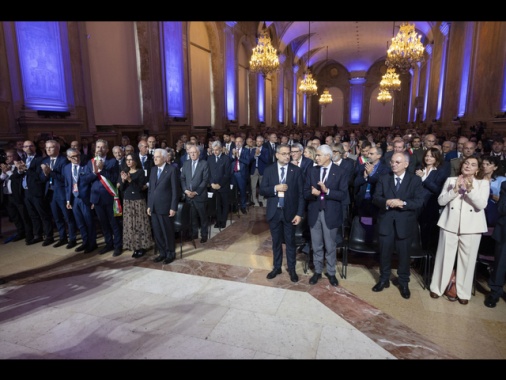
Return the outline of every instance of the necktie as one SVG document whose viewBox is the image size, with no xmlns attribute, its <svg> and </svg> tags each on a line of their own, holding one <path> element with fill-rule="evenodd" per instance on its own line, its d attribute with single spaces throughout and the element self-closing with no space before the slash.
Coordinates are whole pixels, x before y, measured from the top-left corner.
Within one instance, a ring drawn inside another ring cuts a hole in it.
<svg viewBox="0 0 506 380">
<path fill-rule="evenodd" d="M 192 161 L 192 179 L 193 177 L 194 176 L 196 167 L 197 161 Z"/>
<path fill-rule="evenodd" d="M 281 177 L 280 182 L 281 184 L 285 183 L 285 167 L 283 166 L 279 169 L 281 169 Z M 284 195 L 283 193 L 283 197 L 278 197 L 278 203 L 279 207 L 284 207 Z"/>
<path fill-rule="evenodd" d="M 401 181 L 400 177 L 396 177 L 396 184 L 395 188 L 397 192 L 398 191 L 400 187 L 400 179 Z"/>
<path fill-rule="evenodd" d="M 218 156 L 216 156 L 216 163 L 218 163 Z"/>
<path fill-rule="evenodd" d="M 55 161 L 55 158 L 51 158 L 50 163 L 50 169 L 53 170 Z"/>
<path fill-rule="evenodd" d="M 236 159 L 234 171 L 237 172 L 240 170 L 239 160 L 240 154 L 240 150 L 238 150 L 238 157 Z"/>
<path fill-rule="evenodd" d="M 50 161 L 50 170 L 52 171 L 54 166 L 55 160 L 55 158 L 51 158 Z M 49 189 L 53 190 L 53 179 L 51 176 L 49 179 Z"/>
<path fill-rule="evenodd" d="M 27 189 L 27 173 L 26 171 L 22 181 L 22 185 L 24 189 Z M 26 160 L 26 168 L 28 169 L 33 158 L 33 156 L 28 156 Z"/>
<path fill-rule="evenodd" d="M 73 167 L 73 182 L 74 186 L 73 187 L 73 191 L 74 195 L 77 195 L 78 191 L 77 180 L 78 182 L 78 172 L 77 165 L 72 165 Z"/>
<path fill-rule="evenodd" d="M 157 179 L 159 179 L 161 174 L 162 170 L 161 168 L 158 168 L 157 177 Z"/>
<path fill-rule="evenodd" d="M 144 165 L 146 160 L 146 156 L 142 156 L 141 159 L 141 164 L 144 170 Z"/>
<path fill-rule="evenodd" d="M 324 210 L 325 208 L 325 201 L 324 194 L 325 193 L 321 192 L 320 197 L 320 211 Z M 324 182 L 325 180 L 327 168 L 325 166 L 323 169 L 322 178 L 321 176 L 321 181 Z"/>
</svg>

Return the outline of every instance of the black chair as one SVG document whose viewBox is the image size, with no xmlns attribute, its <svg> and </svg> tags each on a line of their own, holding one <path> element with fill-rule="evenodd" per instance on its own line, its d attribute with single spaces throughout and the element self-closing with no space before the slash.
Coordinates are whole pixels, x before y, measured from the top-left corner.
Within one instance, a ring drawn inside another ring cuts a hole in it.
<svg viewBox="0 0 506 380">
<path fill-rule="evenodd" d="M 304 264 L 304 268 L 303 269 L 304 273 L 307 273 L 309 265 L 309 262 L 311 254 L 311 239 L 309 226 L 307 220 L 306 215 L 305 215 L 301 222 L 296 226 L 295 231 L 295 242 L 297 251 L 301 251 L 303 247 L 307 244 L 309 245 L 310 249 L 306 256 L 306 260 Z"/>
<path fill-rule="evenodd" d="M 414 262 L 414 266 L 416 266 L 416 261 L 420 261 L 419 268 L 422 268 L 423 264 L 422 281 L 422 287 L 425 291 L 425 289 L 429 288 L 429 273 L 431 266 L 431 261 L 432 255 L 429 250 L 424 250 L 422 247 L 421 240 L 420 227 L 418 223 L 413 224 L 413 235 L 412 243 L 410 247 L 410 257 Z"/>
<path fill-rule="evenodd" d="M 211 237 L 212 226 L 215 221 L 216 221 L 217 215 L 217 197 L 215 193 L 213 192 L 208 192 L 208 197 L 206 206 L 206 210 L 208 218 L 208 234 L 209 240 Z M 221 231 L 221 227 L 219 230 Z"/>
<path fill-rule="evenodd" d="M 344 241 L 341 249 L 342 251 L 342 265 L 341 278 L 345 279 L 347 275 L 348 255 L 351 252 L 374 255 L 379 253 L 378 225 L 370 218 L 365 218 L 358 216 L 354 216 L 352 220 L 350 230 L 348 236 L 344 236 Z"/>
<path fill-rule="evenodd" d="M 478 255 L 476 260 L 473 283 L 472 293 L 473 297 L 476 293 L 476 288 L 478 283 L 477 279 L 478 271 L 482 268 L 486 270 L 487 278 L 491 276 L 490 275 L 493 269 L 495 258 L 495 241 L 491 236 L 493 232 L 493 227 L 490 227 L 488 232 L 482 234 L 478 251 Z"/>
<path fill-rule="evenodd" d="M 180 258 L 182 258 L 183 237 L 185 233 L 189 233 L 191 236 L 191 219 L 190 204 L 182 201 L 178 203 L 178 208 L 175 216 L 174 223 L 175 232 L 180 234 Z M 194 240 L 192 240 L 194 246 L 196 249 L 196 244 Z"/>
</svg>

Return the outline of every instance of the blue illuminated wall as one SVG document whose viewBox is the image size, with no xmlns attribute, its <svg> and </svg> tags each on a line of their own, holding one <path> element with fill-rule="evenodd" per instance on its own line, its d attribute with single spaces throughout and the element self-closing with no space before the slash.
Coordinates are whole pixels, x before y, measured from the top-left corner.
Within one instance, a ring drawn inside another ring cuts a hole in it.
<svg viewBox="0 0 506 380">
<path fill-rule="evenodd" d="M 60 24 L 56 22 L 16 22 L 17 41 L 24 94 L 25 106 L 30 109 L 39 110 L 68 111 L 70 101 L 72 100 L 71 83 L 67 87 L 62 46 L 65 46 L 68 53 L 68 44 L 66 40 L 62 42 L 62 35 L 66 33 L 60 33 Z M 66 90 L 70 90 L 68 96 Z"/>
<path fill-rule="evenodd" d="M 257 82 L 258 104 L 258 120 L 261 122 L 265 122 L 265 88 L 264 79 L 263 75 L 259 73 L 258 75 L 257 73 Z"/>
<path fill-rule="evenodd" d="M 464 51 L 462 59 L 462 78 L 461 83 L 459 104 L 458 115 L 460 117 L 464 116 L 466 110 L 467 96 L 468 96 L 469 78 L 470 72 L 471 56 L 472 36 L 474 27 L 471 23 L 467 23 L 466 28 L 466 32 L 464 44 Z"/>
<path fill-rule="evenodd" d="M 450 27 L 449 23 L 444 22 L 440 27 L 440 30 L 443 36 L 445 37 L 443 42 L 442 55 L 440 75 L 439 82 L 438 94 L 437 105 L 436 117 L 439 121 L 441 118 L 441 112 L 443 97 L 443 91 L 445 80 L 445 76 L 447 63 L 448 45 L 448 35 Z"/>
<path fill-rule="evenodd" d="M 367 80 L 364 78 L 352 78 L 350 81 L 351 86 L 350 91 L 350 120 L 351 124 L 357 124 L 361 123 L 362 107 L 364 92 L 364 84 Z"/>
<path fill-rule="evenodd" d="M 298 66 L 295 66 L 293 70 L 294 74 L 293 75 L 293 81 L 292 102 L 292 123 L 296 124 L 297 122 L 297 92 L 298 94 L 297 88 L 298 90 L 297 83 L 297 78 L 296 73 L 298 70 Z"/>
<path fill-rule="evenodd" d="M 165 76 L 167 96 L 167 105 L 168 115 L 172 117 L 185 117 L 184 93 L 183 88 L 184 83 L 182 33 L 182 22 L 163 22 L 163 54 L 165 66 Z"/>
<path fill-rule="evenodd" d="M 284 103 L 284 77 L 283 72 L 281 69 L 278 75 L 278 122 L 283 124 L 284 120 L 284 108 L 285 110 Z"/>
<path fill-rule="evenodd" d="M 226 54 L 225 60 L 226 62 L 226 96 L 227 116 L 229 120 L 237 120 L 235 107 L 236 103 L 236 95 L 235 91 L 236 87 L 236 74 L 235 70 L 236 66 L 235 61 L 234 36 L 232 28 L 226 28 L 225 36 L 226 40 L 225 54 Z"/>
</svg>

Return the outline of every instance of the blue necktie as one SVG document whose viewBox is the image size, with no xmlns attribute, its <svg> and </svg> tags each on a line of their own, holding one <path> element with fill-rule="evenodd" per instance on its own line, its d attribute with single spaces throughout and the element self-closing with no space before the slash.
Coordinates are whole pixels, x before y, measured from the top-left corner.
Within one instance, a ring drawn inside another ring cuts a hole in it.
<svg viewBox="0 0 506 380">
<path fill-rule="evenodd" d="M 26 171 L 22 181 L 22 185 L 24 189 L 27 189 L 27 173 Z M 26 160 L 26 168 L 28 169 L 33 158 L 32 156 L 28 156 Z"/>
<path fill-rule="evenodd" d="M 280 182 L 281 184 L 285 183 L 285 167 L 283 166 L 279 169 L 281 169 L 281 178 Z M 284 207 L 284 197 L 278 197 L 278 203 L 279 207 Z"/>
<path fill-rule="evenodd" d="M 400 177 L 396 177 L 396 184 L 395 188 L 397 192 L 398 191 L 400 187 Z"/>
<path fill-rule="evenodd" d="M 161 168 L 158 168 L 157 177 L 157 179 L 159 179 L 161 174 L 162 170 Z"/>
</svg>

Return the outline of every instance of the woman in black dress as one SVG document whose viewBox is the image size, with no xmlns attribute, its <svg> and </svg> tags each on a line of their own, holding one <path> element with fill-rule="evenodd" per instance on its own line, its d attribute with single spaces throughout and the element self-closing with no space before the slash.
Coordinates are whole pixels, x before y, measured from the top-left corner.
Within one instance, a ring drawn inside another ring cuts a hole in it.
<svg viewBox="0 0 506 380">
<path fill-rule="evenodd" d="M 137 168 L 142 168 L 138 154 L 128 154 L 126 157 L 126 164 L 130 170 L 121 172 L 121 179 L 120 190 L 123 194 L 123 248 L 134 251 L 132 257 L 138 258 L 144 255 L 147 249 L 151 248 L 154 244 L 152 237 L 151 223 L 147 213 L 146 192 L 142 190 L 148 181 L 146 176 L 144 170 Z"/>
</svg>

